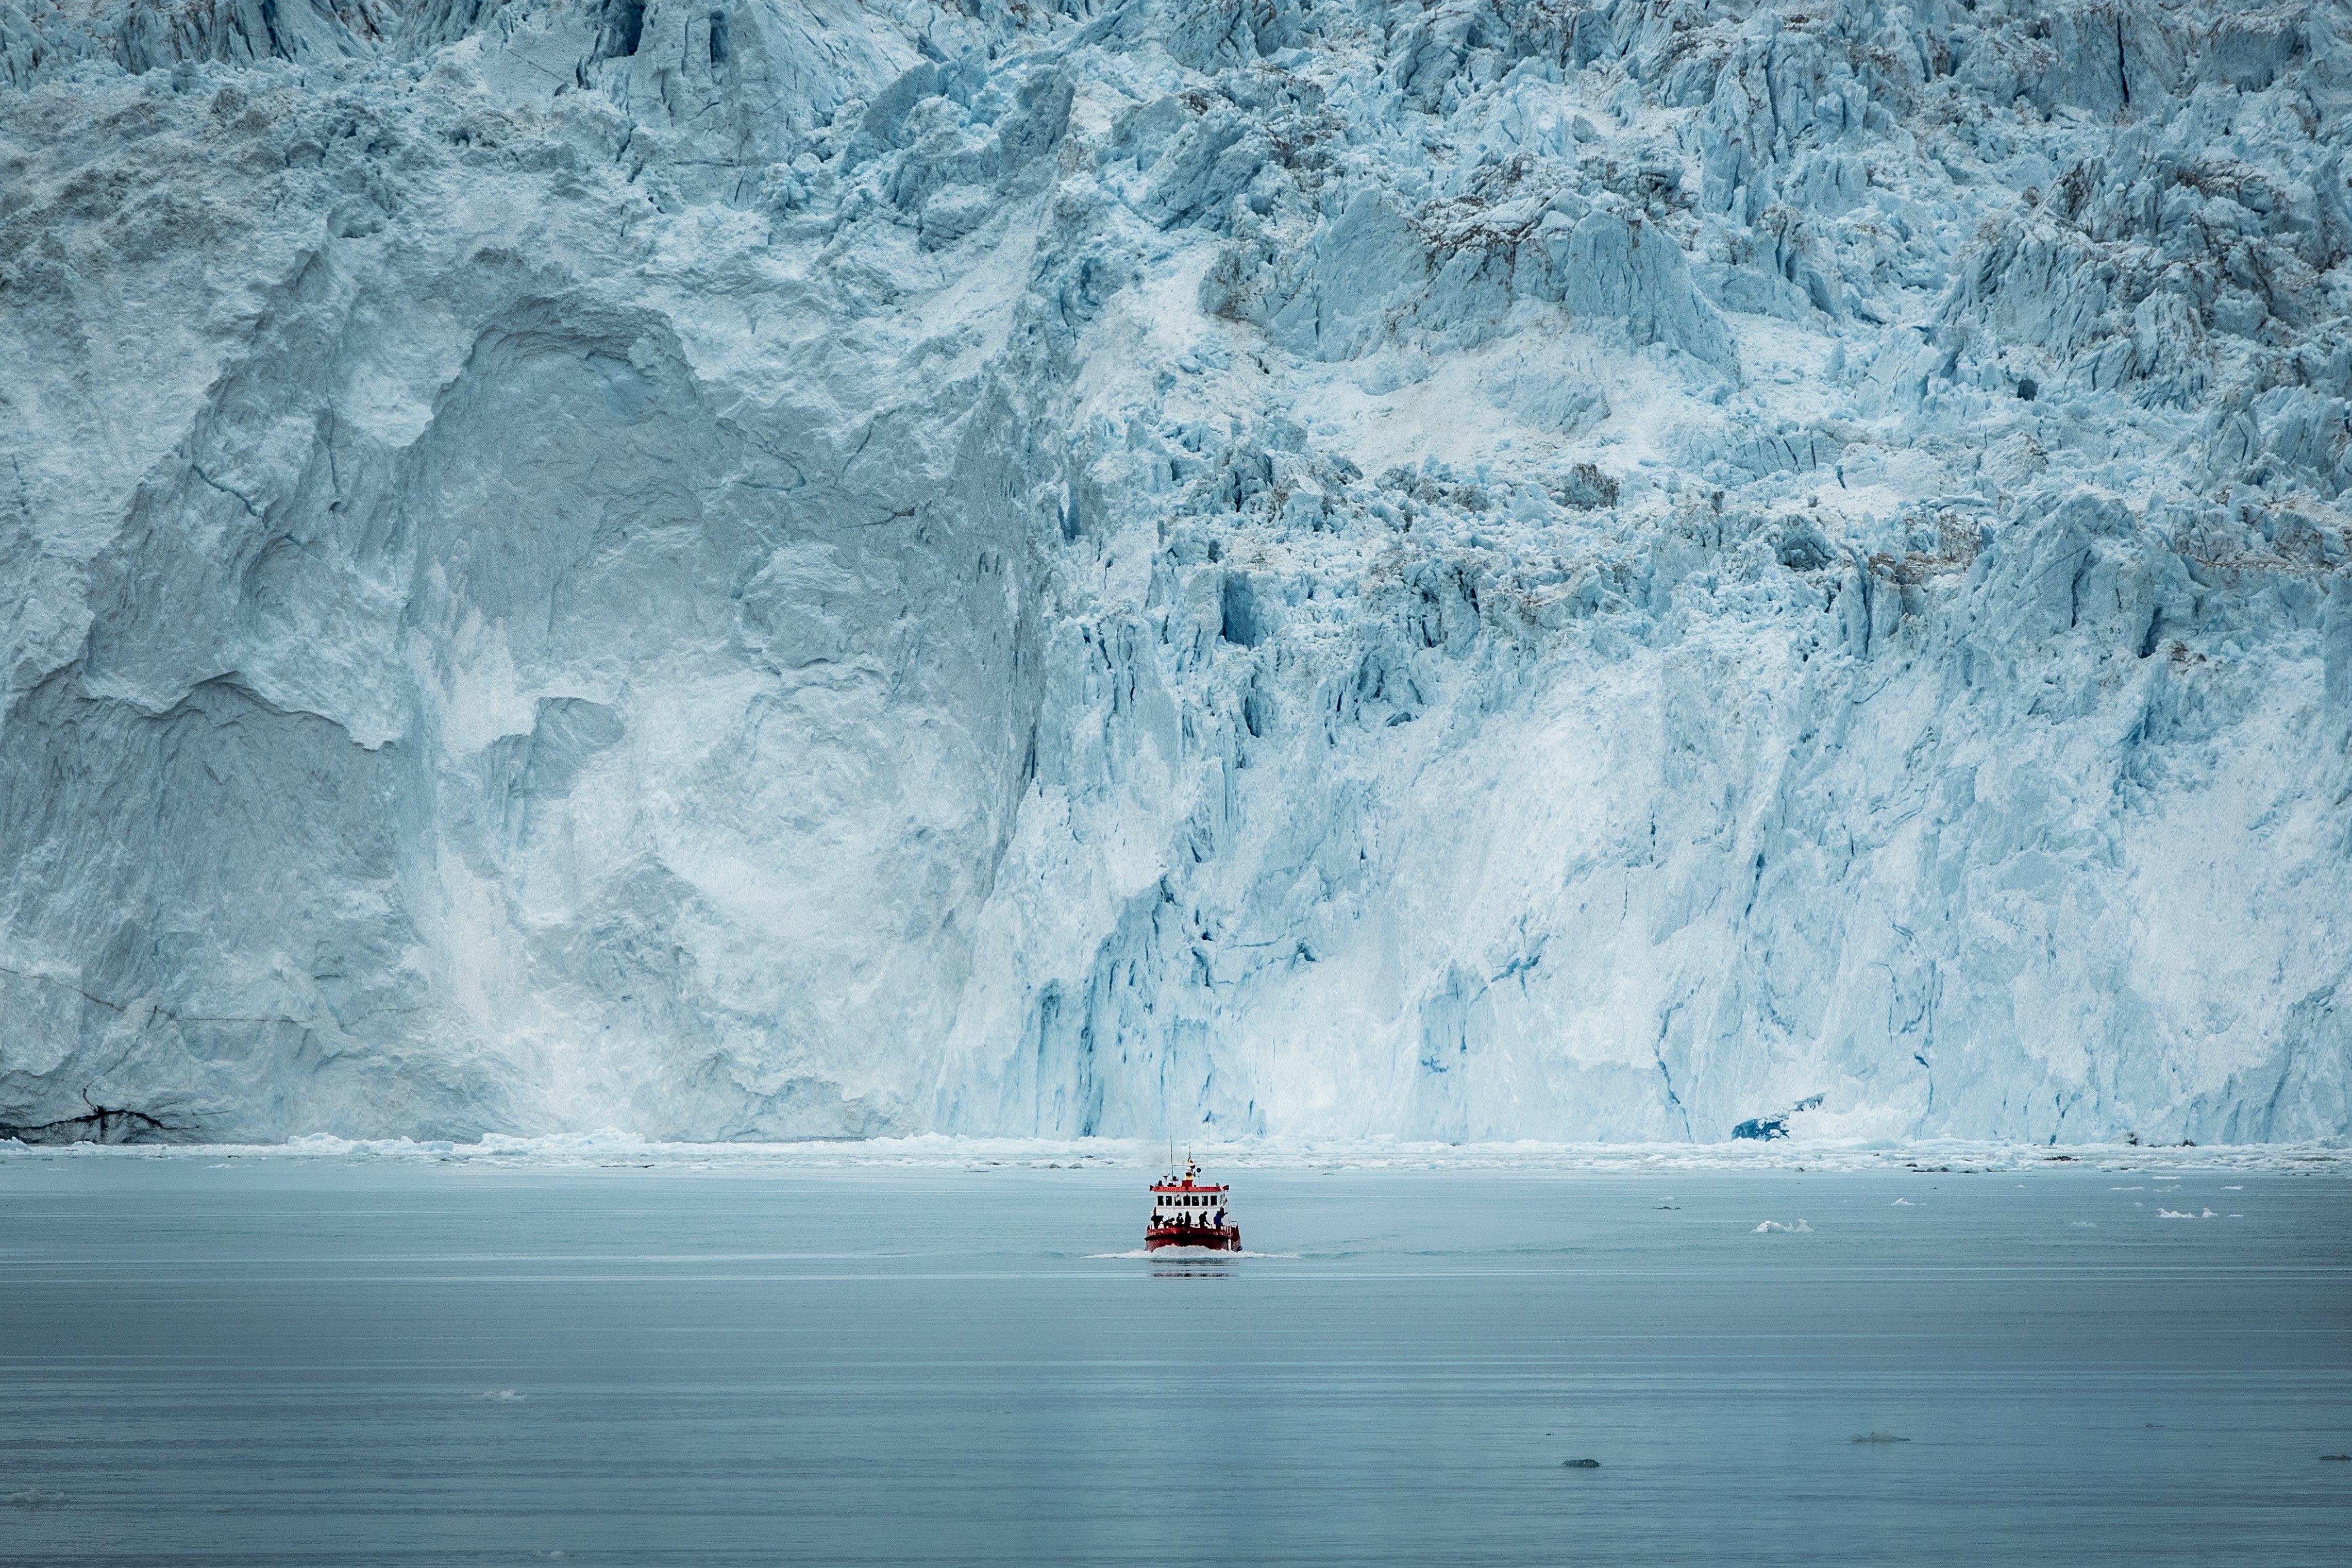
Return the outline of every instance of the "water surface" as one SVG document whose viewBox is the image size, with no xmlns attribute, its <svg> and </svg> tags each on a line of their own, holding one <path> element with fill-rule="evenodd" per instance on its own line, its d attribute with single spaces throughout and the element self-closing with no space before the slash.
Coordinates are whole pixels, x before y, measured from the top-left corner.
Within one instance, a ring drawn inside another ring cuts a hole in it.
<svg viewBox="0 0 2352 1568">
<path fill-rule="evenodd" d="M 34 1565 L 583 1563 L 587 1564 L 2343 1563 L 2352 1524 L 2352 1183 L 2333 1176 L 2047 1170 L 1983 1174 L 1242 1172 L 1235 1207 L 1250 1248 L 1271 1255 L 1192 1265 L 1113 1256 L 1139 1243 L 1147 1173 L 1132 1170 L 718 1172 L 104 1155 L 0 1163 L 0 1563 Z"/>
</svg>

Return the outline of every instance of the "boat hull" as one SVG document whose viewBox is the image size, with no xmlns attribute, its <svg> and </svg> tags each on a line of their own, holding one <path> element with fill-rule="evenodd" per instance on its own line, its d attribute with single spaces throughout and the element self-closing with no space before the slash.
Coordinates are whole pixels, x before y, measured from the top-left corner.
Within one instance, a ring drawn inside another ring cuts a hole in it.
<svg viewBox="0 0 2352 1568">
<path fill-rule="evenodd" d="M 1147 1231 L 1146 1250 L 1177 1247 L 1237 1252 L 1242 1249 L 1238 1226 L 1153 1228 Z"/>
</svg>

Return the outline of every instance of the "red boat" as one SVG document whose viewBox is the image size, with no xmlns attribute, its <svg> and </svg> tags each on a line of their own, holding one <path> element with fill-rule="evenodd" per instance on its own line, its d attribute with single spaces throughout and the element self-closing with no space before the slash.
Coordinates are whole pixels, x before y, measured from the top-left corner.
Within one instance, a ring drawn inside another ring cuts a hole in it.
<svg viewBox="0 0 2352 1568">
<path fill-rule="evenodd" d="M 1201 1183 L 1199 1166 L 1189 1159 L 1181 1180 L 1172 1175 L 1151 1186 L 1154 1203 L 1146 1239 L 1147 1251 L 1173 1246 L 1239 1252 L 1242 1249 L 1238 1226 L 1229 1221 L 1226 1186 Z"/>
</svg>

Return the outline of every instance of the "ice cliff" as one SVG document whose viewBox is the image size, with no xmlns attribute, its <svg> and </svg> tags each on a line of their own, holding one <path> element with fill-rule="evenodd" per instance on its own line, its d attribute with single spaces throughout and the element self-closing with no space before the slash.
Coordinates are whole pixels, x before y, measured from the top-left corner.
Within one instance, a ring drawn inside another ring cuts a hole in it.
<svg viewBox="0 0 2352 1568">
<path fill-rule="evenodd" d="M 1818 1092 L 1804 1131 L 1877 1136 L 2258 1141 L 2352 1134 L 2352 587 L 2345 565 L 2352 452 L 2352 21 L 2337 5 L 1679 0 L 0 0 L 0 1124 L 116 1113 L 115 1126 L 219 1138 L 622 1128 L 698 1138 L 979 1133 L 1712 1140 Z"/>
</svg>

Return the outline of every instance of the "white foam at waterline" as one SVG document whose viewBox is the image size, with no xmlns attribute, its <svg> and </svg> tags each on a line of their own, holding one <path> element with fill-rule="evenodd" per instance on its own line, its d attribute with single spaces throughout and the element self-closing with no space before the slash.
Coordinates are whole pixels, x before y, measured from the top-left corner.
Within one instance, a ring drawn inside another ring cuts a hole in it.
<svg viewBox="0 0 2352 1568">
<path fill-rule="evenodd" d="M 1083 1255 L 1089 1260 L 1149 1260 L 1158 1261 L 1205 1262 L 1236 1259 L 1276 1259 L 1297 1260 L 1303 1256 L 1297 1253 L 1169 1247 L 1158 1249 L 1137 1249 L 1122 1251 Z"/>
</svg>

